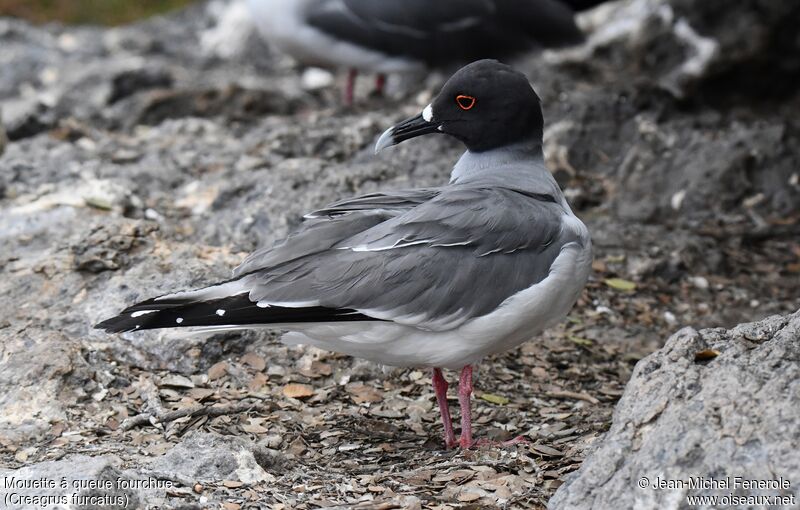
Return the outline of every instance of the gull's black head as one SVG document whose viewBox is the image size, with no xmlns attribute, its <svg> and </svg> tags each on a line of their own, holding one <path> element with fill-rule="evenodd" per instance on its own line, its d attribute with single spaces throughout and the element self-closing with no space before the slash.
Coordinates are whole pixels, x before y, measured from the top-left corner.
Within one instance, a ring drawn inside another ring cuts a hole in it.
<svg viewBox="0 0 800 510">
<path fill-rule="evenodd" d="M 434 101 L 417 116 L 402 122 L 386 131 L 377 142 L 376 151 L 414 137 L 429 133 L 443 133 L 451 135 L 463 142 L 471 152 L 481 152 L 525 140 L 541 140 L 543 129 L 543 117 L 539 98 L 524 75 L 495 60 L 480 60 L 463 67 L 448 80 Z"/>
</svg>

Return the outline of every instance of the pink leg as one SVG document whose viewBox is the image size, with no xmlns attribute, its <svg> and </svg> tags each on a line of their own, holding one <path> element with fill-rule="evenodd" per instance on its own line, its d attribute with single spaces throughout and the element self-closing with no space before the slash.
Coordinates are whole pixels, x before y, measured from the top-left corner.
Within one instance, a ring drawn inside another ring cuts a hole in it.
<svg viewBox="0 0 800 510">
<path fill-rule="evenodd" d="M 352 106 L 354 97 L 354 92 L 356 80 L 358 72 L 356 69 L 350 69 L 348 72 L 347 82 L 345 87 L 344 102 L 346 106 Z"/>
<path fill-rule="evenodd" d="M 386 83 L 386 75 L 381 73 L 376 75 L 375 88 L 375 94 L 379 96 L 383 96 Z"/>
<path fill-rule="evenodd" d="M 446 396 L 448 385 L 442 374 L 441 368 L 433 368 L 432 380 L 444 428 L 445 440 L 446 448 L 452 448 L 457 444 L 454 435 L 451 418 L 447 401 Z"/>
<path fill-rule="evenodd" d="M 472 366 L 468 365 L 462 369 L 459 384 L 459 399 L 461 410 L 462 430 L 461 428 L 460 447 L 467 449 L 473 446 L 482 446 L 486 445 L 495 446 L 506 447 L 529 442 L 522 436 L 518 436 L 510 440 L 499 442 L 483 439 L 474 442 L 472 438 L 471 417 L 471 395 L 473 390 L 472 383 L 473 373 Z"/>
<path fill-rule="evenodd" d="M 471 422 L 471 395 L 473 390 L 472 385 L 472 365 L 467 365 L 462 368 L 459 383 L 459 400 L 461 411 L 461 427 L 460 446 L 465 449 L 470 448 L 473 444 Z"/>
</svg>

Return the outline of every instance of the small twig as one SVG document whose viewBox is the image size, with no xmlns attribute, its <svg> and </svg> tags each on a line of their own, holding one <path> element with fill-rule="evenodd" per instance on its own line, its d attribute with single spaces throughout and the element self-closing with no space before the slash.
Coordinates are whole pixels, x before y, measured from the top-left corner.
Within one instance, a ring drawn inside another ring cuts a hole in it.
<svg viewBox="0 0 800 510">
<path fill-rule="evenodd" d="M 159 415 L 154 415 L 150 413 L 143 413 L 124 420 L 121 425 L 122 430 L 128 430 L 137 426 L 149 423 L 154 425 L 168 423 L 184 417 L 188 417 L 207 416 L 211 418 L 224 415 L 235 414 L 251 410 L 256 410 L 260 412 L 270 412 L 271 408 L 262 404 L 243 402 L 238 402 L 233 404 L 218 406 L 196 406 L 183 408 L 167 412 L 163 412 Z"/>
<path fill-rule="evenodd" d="M 121 423 L 120 428 L 123 430 L 128 430 L 135 427 L 146 424 L 146 423 L 150 423 L 153 416 L 148 413 L 141 413 L 143 414 L 136 415 L 132 417 L 127 418 Z"/>
<path fill-rule="evenodd" d="M 140 376 L 139 383 L 141 395 L 144 402 L 144 408 L 149 414 L 158 416 L 164 413 L 158 389 L 154 382 L 151 379 Z"/>
<path fill-rule="evenodd" d="M 592 396 L 585 393 L 581 393 L 563 390 L 561 391 L 555 391 L 547 392 L 546 396 L 553 398 L 566 399 L 573 399 L 585 401 L 594 404 L 598 404 L 599 400 Z"/>
</svg>

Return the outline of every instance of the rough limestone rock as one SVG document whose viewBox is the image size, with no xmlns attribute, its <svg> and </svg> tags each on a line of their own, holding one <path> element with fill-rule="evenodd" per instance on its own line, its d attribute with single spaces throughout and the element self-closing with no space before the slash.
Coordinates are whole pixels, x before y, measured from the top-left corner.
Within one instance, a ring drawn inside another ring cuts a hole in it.
<svg viewBox="0 0 800 510">
<path fill-rule="evenodd" d="M 553 509 L 633 508 L 688 508 L 687 496 L 733 494 L 743 496 L 766 495 L 800 498 L 800 456 L 796 452 L 800 439 L 800 316 L 799 312 L 787 317 L 774 316 L 759 322 L 740 325 L 730 330 L 684 328 L 671 337 L 663 348 L 640 361 L 615 411 L 611 430 L 592 450 L 580 470 L 559 489 L 548 505 Z M 716 486 L 711 489 L 657 488 L 656 484 L 677 480 L 689 481 L 690 476 L 729 482 L 730 487 Z M 736 485 L 735 476 L 750 480 L 779 480 L 782 485 L 780 489 L 755 490 Z M 761 503 L 740 506 L 761 507 Z"/>
<path fill-rule="evenodd" d="M 0 359 L 0 371 L 3 375 L 4 391 L 0 392 L 0 407 L 3 411 L 2 428 L 8 438 L 28 438 L 49 428 L 49 423 L 65 419 L 64 407 L 75 403 L 79 397 L 74 387 L 86 387 L 86 362 L 80 356 L 78 347 L 66 341 L 63 335 L 57 334 L 43 338 L 25 331 L 19 331 L 18 335 L 9 335 L 0 348 L 3 355 Z"/>
<path fill-rule="evenodd" d="M 256 449 L 251 442 L 234 437 L 217 435 L 206 433 L 195 433 L 173 448 L 169 452 L 153 461 L 150 466 L 155 472 L 168 473 L 186 480 L 196 480 L 200 482 L 224 480 L 232 480 L 249 484 L 271 480 L 275 478 L 264 470 L 264 466 L 271 470 L 274 466 L 270 454 L 265 450 Z"/>
</svg>

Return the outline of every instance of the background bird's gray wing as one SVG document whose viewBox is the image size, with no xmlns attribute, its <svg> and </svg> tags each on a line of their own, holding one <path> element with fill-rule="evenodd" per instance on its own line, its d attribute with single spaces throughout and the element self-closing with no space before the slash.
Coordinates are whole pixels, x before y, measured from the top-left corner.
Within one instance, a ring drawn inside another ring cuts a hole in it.
<svg viewBox="0 0 800 510">
<path fill-rule="evenodd" d="M 330 0 L 309 11 L 307 19 L 309 24 L 339 39 L 392 55 L 408 56 L 436 66 L 457 61 L 467 62 L 483 58 L 497 58 L 524 51 L 533 45 L 557 46 L 579 42 L 583 35 L 574 23 L 572 9 L 557 0 L 440 0 L 433 2 L 429 0 Z"/>
<path fill-rule="evenodd" d="M 307 220 L 286 238 L 269 247 L 260 249 L 250 254 L 234 272 L 234 278 L 259 269 L 272 267 L 330 249 L 341 241 L 371 228 L 397 215 L 405 212 L 433 198 L 440 192 L 437 187 L 370 194 L 338 201 L 306 215 Z"/>
<path fill-rule="evenodd" d="M 456 187 L 442 192 L 433 199 L 336 244 L 329 249 L 273 267 L 268 267 L 245 276 L 242 283 L 250 289 L 249 298 L 266 306 L 274 302 L 282 306 L 319 306 L 331 309 L 355 310 L 367 316 L 432 329 L 453 328 L 469 319 L 490 313 L 508 297 L 544 279 L 564 244 L 579 241 L 578 234 L 562 226 L 563 208 L 551 196 L 529 195 L 506 189 L 460 189 Z"/>
<path fill-rule="evenodd" d="M 572 0 L 566 2 L 559 0 L 494 0 L 498 19 L 502 20 L 502 25 L 507 28 L 515 27 L 517 31 L 525 34 L 534 41 L 537 45 L 545 47 L 558 47 L 577 44 L 584 40 L 584 35 L 575 22 L 573 9 L 568 5 Z"/>
</svg>

